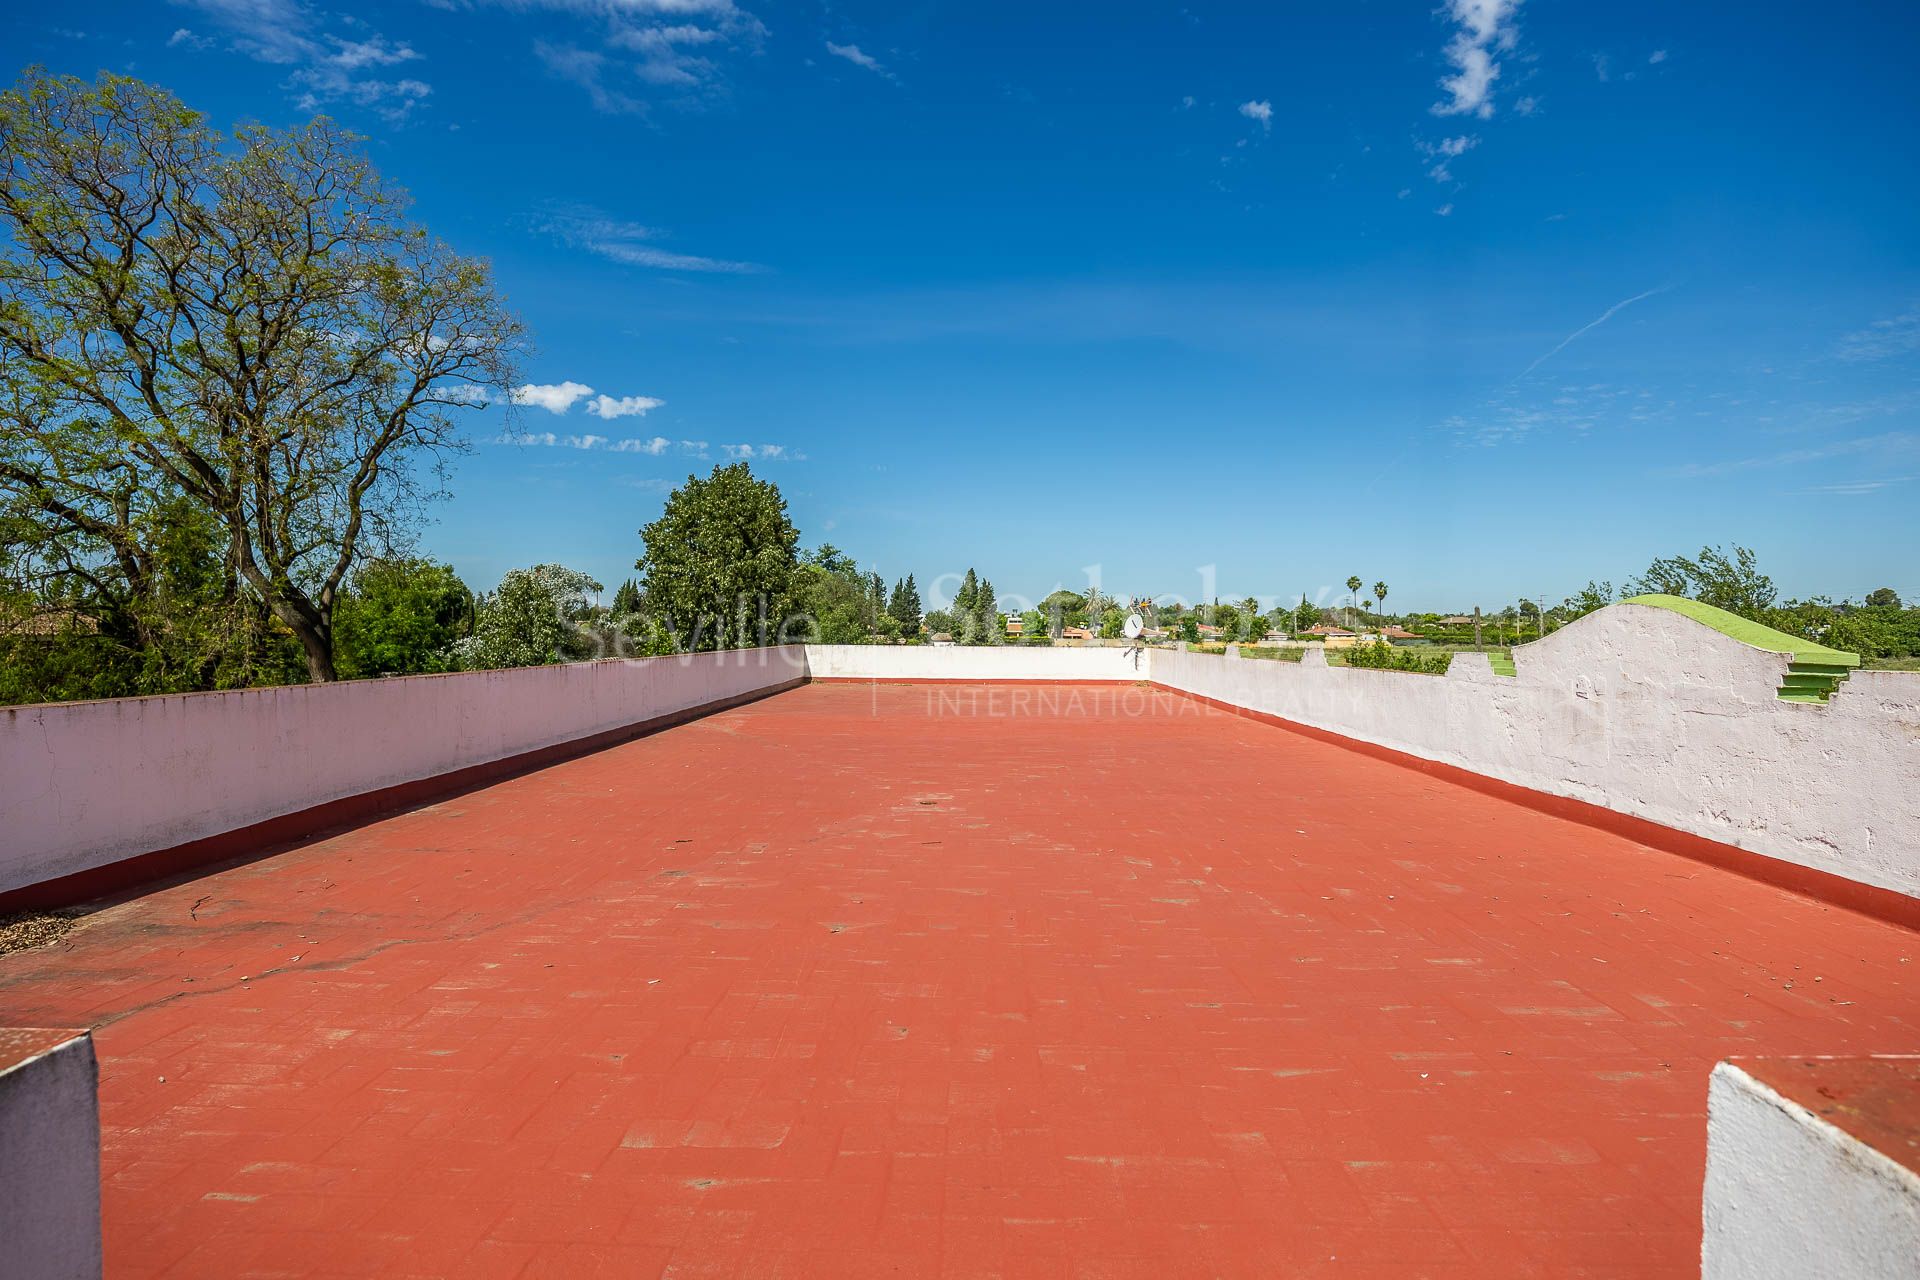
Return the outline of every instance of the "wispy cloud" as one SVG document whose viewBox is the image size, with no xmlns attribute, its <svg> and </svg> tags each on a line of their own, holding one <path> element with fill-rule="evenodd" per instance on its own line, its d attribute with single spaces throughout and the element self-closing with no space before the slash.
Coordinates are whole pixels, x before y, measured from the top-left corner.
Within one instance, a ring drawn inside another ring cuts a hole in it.
<svg viewBox="0 0 1920 1280">
<path fill-rule="evenodd" d="M 522 446 L 631 454 L 658 457 L 673 453 L 700 458 L 706 458 L 708 446 L 702 441 L 673 441 L 663 437 L 616 439 L 593 433 L 566 434 L 548 431 L 504 434 L 496 438 L 495 443 Z"/>
<path fill-rule="evenodd" d="M 1238 113 L 1260 123 L 1263 128 L 1270 131 L 1273 113 L 1271 102 L 1267 100 L 1253 100 L 1239 104 Z"/>
<path fill-rule="evenodd" d="M 1518 41 L 1518 29 L 1513 20 L 1522 0 L 1447 0 L 1446 13 L 1457 29 L 1443 51 L 1454 72 L 1438 82 L 1449 96 L 1430 109 L 1438 116 L 1469 115 L 1487 118 L 1493 115 L 1492 90 L 1502 68 L 1495 55 L 1511 51 Z"/>
<path fill-rule="evenodd" d="M 657 229 L 634 222 L 612 218 L 590 207 L 576 206 L 549 210 L 540 217 L 539 228 L 571 245 L 623 264 L 657 269 L 699 273 L 750 274 L 766 270 L 758 264 L 686 254 L 664 249 L 653 243 L 663 234 Z"/>
<path fill-rule="evenodd" d="M 774 444 L 721 444 L 721 448 L 726 457 L 732 460 L 805 461 L 804 455 L 796 453 L 785 446 Z"/>
<path fill-rule="evenodd" d="M 1920 434 L 1898 431 L 1834 441 L 1826 444 L 1706 463 L 1690 463 L 1657 472 L 1665 478 L 1680 479 L 1714 477 L 1756 470 L 1801 466 L 1838 458 L 1874 455 L 1886 460 L 1910 458 L 1920 454 Z M 1847 487 L 1859 487 L 1851 482 Z"/>
<path fill-rule="evenodd" d="M 1854 363 L 1871 363 L 1920 352 L 1920 308 L 1915 308 L 1898 315 L 1875 321 L 1867 327 L 1844 336 L 1837 346 L 1836 353 L 1840 359 Z"/>
<path fill-rule="evenodd" d="M 1551 349 L 1539 357 L 1522 372 L 1515 381 L 1524 379 L 1575 341 L 1605 323 L 1619 312 L 1636 303 L 1668 291 L 1672 286 L 1661 286 L 1625 299 L 1611 306 L 1597 318 L 1568 335 Z"/>
<path fill-rule="evenodd" d="M 1442 139 L 1438 144 L 1419 143 L 1420 149 L 1432 164 L 1427 173 L 1435 182 L 1446 183 L 1454 181 L 1450 166 L 1452 161 L 1478 145 L 1479 141 L 1477 136 L 1464 135 Z"/>
<path fill-rule="evenodd" d="M 586 412 L 605 421 L 634 416 L 643 416 L 653 409 L 661 407 L 665 402 L 657 398 L 645 396 L 627 396 L 616 398 L 602 394 L 597 396 L 586 405 Z"/>
<path fill-rule="evenodd" d="M 854 44 L 842 45 L 827 40 L 825 47 L 830 54 L 890 80 L 896 79 L 892 72 L 877 59 Z"/>
<path fill-rule="evenodd" d="M 577 19 L 578 29 L 535 42 L 535 54 L 551 74 L 581 86 L 597 110 L 613 114 L 645 112 L 650 104 L 639 94 L 649 90 L 668 101 L 686 105 L 725 92 L 724 53 L 757 50 L 768 33 L 762 21 L 730 0 L 462 0 L 462 4 L 490 4 L 504 9 L 554 12 Z M 429 0 L 451 8 L 456 0 Z"/>
<path fill-rule="evenodd" d="M 1809 486 L 1796 492 L 1807 495 L 1849 497 L 1870 495 L 1888 488 L 1910 483 L 1916 478 L 1908 475 Z"/>
<path fill-rule="evenodd" d="M 409 44 L 393 42 L 361 25 L 351 27 L 352 38 L 321 29 L 317 16 L 297 0 L 173 0 L 178 4 L 201 13 L 228 33 L 233 50 L 265 63 L 291 67 L 287 84 L 301 110 L 316 110 L 341 101 L 372 110 L 391 122 L 400 123 L 432 93 L 431 86 L 417 77 L 377 74 L 382 70 L 417 61 L 422 57 Z M 211 42 L 182 27 L 168 38 L 168 46 L 205 49 Z"/>
</svg>

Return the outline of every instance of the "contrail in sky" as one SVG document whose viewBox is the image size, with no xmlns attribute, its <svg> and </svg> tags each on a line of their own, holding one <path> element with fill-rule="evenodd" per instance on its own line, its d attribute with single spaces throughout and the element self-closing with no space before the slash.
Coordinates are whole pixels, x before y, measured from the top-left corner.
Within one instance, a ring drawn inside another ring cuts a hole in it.
<svg viewBox="0 0 1920 1280">
<path fill-rule="evenodd" d="M 1537 359 L 1513 381 L 1518 381 L 1526 377 L 1577 339 L 1604 323 L 1623 309 L 1637 302 L 1669 290 L 1672 286 L 1664 285 L 1626 299 L 1614 305 L 1593 321 L 1572 333 L 1549 351 Z"/>
</svg>

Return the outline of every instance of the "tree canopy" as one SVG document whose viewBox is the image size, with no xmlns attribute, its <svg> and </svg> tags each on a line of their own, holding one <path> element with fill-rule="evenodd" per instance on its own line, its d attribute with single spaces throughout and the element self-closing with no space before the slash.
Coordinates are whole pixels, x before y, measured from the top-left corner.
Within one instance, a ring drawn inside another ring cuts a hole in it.
<svg viewBox="0 0 1920 1280">
<path fill-rule="evenodd" d="M 798 535 L 778 486 L 755 477 L 745 461 L 715 467 L 707 478 L 692 476 L 669 496 L 661 517 L 640 530 L 645 550 L 637 562 L 649 615 L 682 651 L 698 651 L 756 646 L 771 643 L 794 610 L 795 573 L 798 566 Z"/>
<path fill-rule="evenodd" d="M 433 464 L 458 445 L 455 418 L 508 384 L 521 329 L 496 296 L 485 264 L 459 256 L 407 219 L 405 196 L 377 175 L 354 138 L 323 117 L 283 131 L 250 125 L 224 137 L 163 89 L 109 74 L 92 83 L 31 71 L 0 99 L 0 441 L 0 487 L 12 518 L 29 526 L 5 571 L 39 590 L 101 570 L 116 580 L 100 594 L 152 597 L 153 530 L 161 505 L 186 504 L 180 527 L 211 526 L 234 583 L 222 606 L 232 612 L 249 593 L 300 643 L 311 678 L 334 679 L 334 610 L 350 568 L 368 546 L 383 551 L 403 541 L 432 490 Z"/>
</svg>

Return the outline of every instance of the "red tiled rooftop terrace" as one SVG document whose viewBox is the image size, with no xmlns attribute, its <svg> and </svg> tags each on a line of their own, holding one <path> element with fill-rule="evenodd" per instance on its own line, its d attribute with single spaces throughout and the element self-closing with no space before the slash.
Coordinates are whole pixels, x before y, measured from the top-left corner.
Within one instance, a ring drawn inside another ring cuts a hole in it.
<svg viewBox="0 0 1920 1280">
<path fill-rule="evenodd" d="M 0 958 L 0 1025 L 93 1025 L 100 1057 L 106 1247 L 110 1276 L 348 1275 L 439 1276 L 1633 1276 L 1697 1274 L 1708 1069 L 1726 1055 L 1884 1053 L 1920 1045 L 1915 934 L 1367 756 L 1145 689 L 814 685 L 122 902 L 90 917 L 59 947 Z"/>
</svg>

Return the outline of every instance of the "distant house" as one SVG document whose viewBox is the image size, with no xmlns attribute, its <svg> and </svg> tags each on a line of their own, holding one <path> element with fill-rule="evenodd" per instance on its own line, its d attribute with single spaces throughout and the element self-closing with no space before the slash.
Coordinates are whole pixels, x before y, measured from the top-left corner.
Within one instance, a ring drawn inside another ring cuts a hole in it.
<svg viewBox="0 0 1920 1280">
<path fill-rule="evenodd" d="M 1204 642 L 1224 640 L 1226 634 L 1225 629 L 1211 624 L 1198 624 L 1197 630 L 1200 638 Z"/>
<path fill-rule="evenodd" d="M 1266 631 L 1262 638 L 1265 644 L 1274 644 L 1287 642 L 1290 638 L 1287 632 L 1275 629 Z"/>
<path fill-rule="evenodd" d="M 1171 634 L 1166 628 L 1151 627 L 1143 630 L 1142 639 L 1151 642 L 1159 642 L 1168 640 Z"/>
<path fill-rule="evenodd" d="M 1449 627 L 1460 627 L 1473 625 L 1475 619 L 1469 616 L 1457 615 L 1438 620 L 1439 625 Z"/>
<path fill-rule="evenodd" d="M 1404 629 L 1396 625 L 1387 625 L 1380 632 L 1381 637 L 1392 643 L 1417 642 L 1424 642 L 1427 638 L 1415 633 Z"/>
<path fill-rule="evenodd" d="M 941 647 L 950 647 L 954 645 L 953 637 L 947 632 L 936 632 L 930 636 L 929 643 L 934 646 Z"/>
<path fill-rule="evenodd" d="M 1005 620 L 1005 633 L 1010 636 L 1020 636 L 1024 634 L 1024 619 L 1018 615 L 1008 615 Z"/>
<path fill-rule="evenodd" d="M 1360 636 L 1355 632 L 1344 628 L 1322 623 L 1307 629 L 1302 635 L 1320 642 L 1328 649 L 1341 649 L 1351 647 L 1360 641 Z"/>
<path fill-rule="evenodd" d="M 1096 632 L 1089 628 L 1081 626 L 1064 626 L 1060 634 L 1062 639 L 1071 640 L 1090 640 L 1096 638 Z"/>
</svg>

